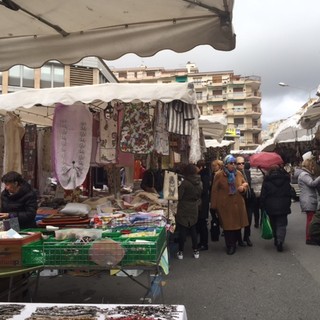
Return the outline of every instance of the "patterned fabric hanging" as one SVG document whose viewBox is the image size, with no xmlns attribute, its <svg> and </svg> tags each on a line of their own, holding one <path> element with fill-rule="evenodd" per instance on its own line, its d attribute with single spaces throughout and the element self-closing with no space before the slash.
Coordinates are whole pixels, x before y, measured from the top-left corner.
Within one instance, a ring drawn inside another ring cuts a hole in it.
<svg viewBox="0 0 320 320">
<path fill-rule="evenodd" d="M 2 121 L 0 121 L 0 176 L 2 177 L 4 173 L 3 170 L 4 151 L 4 122 Z"/>
<path fill-rule="evenodd" d="M 4 164 L 3 173 L 6 173 L 10 171 L 15 171 L 22 174 L 22 153 L 21 142 L 25 132 L 25 130 L 21 122 L 19 117 L 11 112 L 8 112 L 6 116 L 5 115 L 4 128 Z"/>
<path fill-rule="evenodd" d="M 169 134 L 167 128 L 167 119 L 168 105 L 158 101 L 155 110 L 155 121 L 154 128 L 155 126 L 154 146 L 154 150 L 158 153 L 164 155 L 169 155 Z"/>
<path fill-rule="evenodd" d="M 118 137 L 117 131 L 118 111 L 109 102 L 104 111 L 100 113 L 100 138 L 98 144 L 96 162 L 99 164 L 111 164 L 117 162 L 117 156 L 116 152 Z"/>
<path fill-rule="evenodd" d="M 72 190 L 81 185 L 84 181 L 90 166 L 90 162 L 92 146 L 92 114 L 87 106 L 83 104 L 76 104 L 68 106 L 60 104 L 58 104 L 55 109 L 53 121 L 53 150 L 54 166 L 57 179 L 63 188 L 67 190 Z"/>
<path fill-rule="evenodd" d="M 168 131 L 172 133 L 183 135 L 192 135 L 192 121 L 195 117 L 195 110 L 193 105 L 187 104 L 179 100 L 174 100 L 168 104 Z"/>
<path fill-rule="evenodd" d="M 23 141 L 23 176 L 33 188 L 37 187 L 35 183 L 36 183 L 36 173 L 35 168 L 36 170 L 37 142 L 37 126 L 28 124 L 25 127 L 25 133 Z"/>
<path fill-rule="evenodd" d="M 121 132 L 120 147 L 121 151 L 126 152 L 137 154 L 146 154 L 151 153 L 154 147 L 153 130 L 153 126 L 149 114 L 149 104 L 139 103 L 141 104 L 128 104 L 125 106 Z"/>
</svg>

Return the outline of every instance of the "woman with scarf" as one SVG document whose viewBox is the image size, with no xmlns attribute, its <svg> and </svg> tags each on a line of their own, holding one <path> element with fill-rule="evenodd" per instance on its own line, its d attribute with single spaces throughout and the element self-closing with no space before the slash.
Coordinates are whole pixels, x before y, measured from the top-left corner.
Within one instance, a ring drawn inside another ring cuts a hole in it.
<svg viewBox="0 0 320 320">
<path fill-rule="evenodd" d="M 236 171 L 236 159 L 231 155 L 227 155 L 224 160 L 224 165 L 222 170 L 216 174 L 213 183 L 211 195 L 211 208 L 217 211 L 220 224 L 224 231 L 224 236 L 228 255 L 233 255 L 236 251 L 236 245 L 238 240 L 241 236 L 241 229 L 245 227 L 249 224 L 243 195 L 247 192 L 248 185 L 240 171 Z"/>
</svg>

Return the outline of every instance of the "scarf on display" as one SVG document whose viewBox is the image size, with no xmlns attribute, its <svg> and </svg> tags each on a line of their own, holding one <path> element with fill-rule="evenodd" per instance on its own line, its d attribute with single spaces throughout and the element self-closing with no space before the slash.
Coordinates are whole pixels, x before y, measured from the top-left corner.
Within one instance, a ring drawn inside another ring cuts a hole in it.
<svg viewBox="0 0 320 320">
<path fill-rule="evenodd" d="M 229 187 L 229 194 L 232 195 L 236 194 L 236 186 L 235 184 L 236 170 L 232 171 L 230 171 L 226 168 L 223 168 L 223 170 L 225 174 L 227 177 L 227 179 Z"/>
<path fill-rule="evenodd" d="M 72 190 L 81 185 L 84 181 L 90 166 L 90 162 L 92 145 L 92 114 L 87 106 L 81 103 L 67 106 L 62 104 L 58 104 L 55 109 L 53 121 L 53 132 L 52 139 L 54 167 L 56 177 L 61 185 L 66 190 Z"/>
</svg>

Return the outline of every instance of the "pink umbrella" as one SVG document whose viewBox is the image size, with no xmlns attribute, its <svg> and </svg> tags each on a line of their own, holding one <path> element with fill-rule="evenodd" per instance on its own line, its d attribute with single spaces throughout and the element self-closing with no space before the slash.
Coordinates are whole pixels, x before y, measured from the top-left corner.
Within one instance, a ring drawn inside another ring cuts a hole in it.
<svg viewBox="0 0 320 320">
<path fill-rule="evenodd" d="M 251 155 L 250 158 L 250 166 L 255 167 L 259 167 L 263 169 L 268 169 L 273 166 L 283 164 L 283 160 L 280 155 L 274 152 L 259 152 L 259 153 Z"/>
</svg>

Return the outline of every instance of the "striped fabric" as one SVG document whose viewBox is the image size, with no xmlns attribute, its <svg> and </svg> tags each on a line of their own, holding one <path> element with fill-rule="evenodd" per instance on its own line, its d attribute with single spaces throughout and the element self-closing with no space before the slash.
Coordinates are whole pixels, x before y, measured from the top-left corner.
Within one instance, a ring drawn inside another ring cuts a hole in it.
<svg viewBox="0 0 320 320">
<path fill-rule="evenodd" d="M 194 106 L 183 102 L 179 100 L 174 100 L 167 105 L 169 105 L 168 110 L 168 132 L 184 135 L 191 135 L 192 131 L 192 121 L 195 117 L 194 110 Z"/>
</svg>

